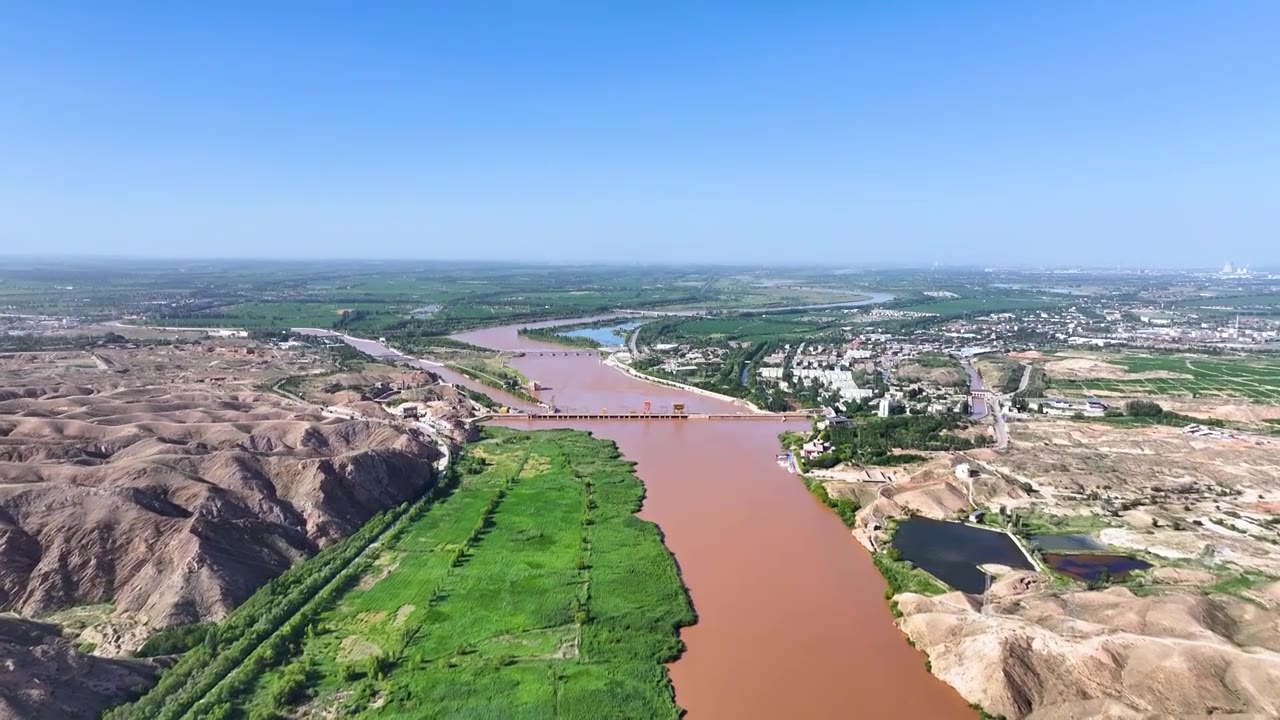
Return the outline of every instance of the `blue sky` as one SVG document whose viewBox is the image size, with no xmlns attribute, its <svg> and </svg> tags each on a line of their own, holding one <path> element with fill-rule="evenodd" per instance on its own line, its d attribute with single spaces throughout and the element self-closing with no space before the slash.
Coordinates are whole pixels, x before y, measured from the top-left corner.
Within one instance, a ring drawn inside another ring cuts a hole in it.
<svg viewBox="0 0 1280 720">
<path fill-rule="evenodd" d="M 1280 5 L 1271 1 L 986 3 L 322 3 L 0 2 L 0 251 L 184 256 L 375 257 L 905 264 L 962 263 L 1208 265 L 1280 265 Z"/>
</svg>

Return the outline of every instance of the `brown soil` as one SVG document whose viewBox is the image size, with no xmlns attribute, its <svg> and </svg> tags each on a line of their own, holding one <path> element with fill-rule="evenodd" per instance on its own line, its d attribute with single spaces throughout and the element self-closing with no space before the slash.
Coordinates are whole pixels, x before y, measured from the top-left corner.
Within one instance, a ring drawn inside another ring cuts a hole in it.
<svg viewBox="0 0 1280 720">
<path fill-rule="evenodd" d="M 964 371 L 958 368 L 932 368 L 912 363 L 907 363 L 898 368 L 894 375 L 899 381 L 909 383 L 926 382 L 943 387 L 959 387 L 968 385 L 968 380 Z"/>
<path fill-rule="evenodd" d="M 83 637 L 109 640 L 98 652 L 126 652 L 142 642 L 148 629 L 220 617 L 290 565 L 356 530 L 377 512 L 420 495 L 433 481 L 434 444 L 418 430 L 395 422 L 325 417 L 319 408 L 251 389 L 273 384 L 281 359 L 272 349 L 240 344 L 229 347 L 202 345 L 111 352 L 111 370 L 66 365 L 55 358 L 0 358 L 0 608 L 31 616 L 79 605 L 111 603 L 122 628 L 89 628 Z M 68 672 L 56 692 L 62 699 L 89 691 L 78 674 Z M 222 358 L 215 383 L 205 380 L 215 358 Z"/>
<path fill-rule="evenodd" d="M 1045 364 L 1045 371 L 1050 377 L 1067 380 L 1100 379 L 1156 379 L 1160 378 L 1181 379 L 1193 379 L 1192 375 L 1185 373 L 1162 371 L 1130 372 L 1123 367 L 1093 358 L 1081 357 L 1069 357 L 1050 361 Z"/>
<path fill-rule="evenodd" d="M 1214 401 L 1161 401 L 1161 405 L 1171 411 L 1202 418 L 1215 418 L 1230 421 L 1248 423 L 1261 423 L 1267 420 L 1280 418 L 1280 405 L 1248 403 L 1243 401 L 1234 402 Z"/>
<path fill-rule="evenodd" d="M 155 671 L 150 665 L 137 661 L 104 658 L 77 652 L 53 625 L 0 615 L 0 719 L 57 719 L 75 717 L 95 717 L 108 707 L 126 700 L 134 690 L 153 683 Z"/>
<path fill-rule="evenodd" d="M 1280 539 L 1263 510 L 1280 501 L 1280 443 L 1197 438 L 1167 426 L 1137 429 L 1064 420 L 1028 419 L 1011 423 L 1008 449 L 987 448 L 955 456 L 940 454 L 922 464 L 895 470 L 897 481 L 885 484 L 827 482 L 831 494 L 858 498 L 863 504 L 854 534 L 866 544 L 881 542 L 886 521 L 909 513 L 952 518 L 973 505 L 991 510 L 1001 507 L 1104 529 L 1091 533 L 1106 544 L 1141 552 L 1159 567 L 1162 557 L 1177 558 L 1180 565 L 1151 570 L 1145 597 L 1124 588 L 1091 591 L 1028 572 L 986 568 L 999 579 L 983 597 L 954 593 L 934 598 L 902 594 L 895 598 L 903 614 L 900 625 L 929 657 L 932 671 L 988 711 L 1011 718 L 1051 720 L 1092 717 L 1275 717 L 1280 705 L 1275 689 L 1280 675 L 1280 581 L 1268 581 L 1234 595 L 1205 595 L 1209 587 L 1244 568 L 1280 575 L 1275 545 Z M 970 483 L 955 479 L 952 466 L 963 458 L 979 471 Z"/>
<path fill-rule="evenodd" d="M 898 596 L 902 628 L 929 655 L 933 671 L 990 712 L 1013 719 L 1058 720 L 1089 717 L 1181 717 L 1213 715 L 1273 717 L 1280 712 L 1280 696 L 1273 691 L 1280 683 L 1280 635 L 1273 618 L 1250 603 L 1228 596 L 1166 595 L 1142 598 L 1123 588 L 1052 595 L 1018 589 L 1011 592 L 997 590 L 985 609 L 976 598 L 957 593 L 931 598 L 910 594 Z M 1019 582 L 1026 574 L 1018 573 L 996 582 L 996 588 Z"/>
<path fill-rule="evenodd" d="M 993 499 L 994 504 L 1061 515 L 1086 514 L 1107 518 L 1111 528 L 1101 531 L 1100 538 L 1109 544 L 1172 558 L 1210 558 L 1280 576 L 1280 556 L 1273 550 L 1280 534 L 1258 509 L 1280 501 L 1280 442 L 1255 438 L 1236 440 L 1195 437 L 1176 428 L 1159 426 L 1136 428 L 1062 420 L 1035 419 L 1010 423 L 1010 445 L 1004 452 L 985 448 L 969 454 L 1012 480 L 1035 489 L 1021 498 Z"/>
</svg>

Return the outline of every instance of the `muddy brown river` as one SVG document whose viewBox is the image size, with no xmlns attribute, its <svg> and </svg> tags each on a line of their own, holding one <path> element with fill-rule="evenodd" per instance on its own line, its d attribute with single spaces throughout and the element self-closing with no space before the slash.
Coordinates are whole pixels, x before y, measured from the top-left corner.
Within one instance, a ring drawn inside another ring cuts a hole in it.
<svg viewBox="0 0 1280 720">
<path fill-rule="evenodd" d="M 698 623 L 681 631 L 686 651 L 670 668 L 678 703 L 692 719 L 775 720 L 779 718 L 973 718 L 961 696 L 925 670 L 925 656 L 910 647 L 895 625 L 883 596 L 886 586 L 864 549 L 856 543 L 839 519 L 806 491 L 801 481 L 776 464 L 779 432 L 805 426 L 776 420 L 633 420 L 552 422 L 510 419 L 505 424 L 523 428 L 575 427 L 616 441 L 625 455 L 635 462 L 647 493 L 641 516 L 658 524 L 680 567 L 698 615 Z M 649 401 L 655 413 L 683 401 L 688 412 L 747 413 L 745 408 L 724 401 L 635 379 L 589 355 L 519 356 L 511 364 L 546 387 L 539 396 L 565 410 L 627 412 Z M 494 349 L 564 349 L 518 336 L 513 325 L 458 334 L 455 338 Z"/>
</svg>

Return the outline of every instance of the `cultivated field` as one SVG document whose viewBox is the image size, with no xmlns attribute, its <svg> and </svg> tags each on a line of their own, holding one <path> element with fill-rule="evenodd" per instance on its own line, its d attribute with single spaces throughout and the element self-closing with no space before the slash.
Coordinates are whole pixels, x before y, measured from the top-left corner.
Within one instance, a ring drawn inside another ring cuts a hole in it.
<svg viewBox="0 0 1280 720">
<path fill-rule="evenodd" d="M 1040 308 L 1048 308 L 1060 305 L 1065 301 L 1062 297 L 1047 296 L 1043 297 L 1035 296 L 1017 297 L 1005 295 L 981 297 L 965 298 L 922 303 L 900 309 L 911 312 L 933 313 L 945 317 L 953 317 L 965 315 L 977 315 Z"/>
<path fill-rule="evenodd" d="M 654 526 L 635 517 L 644 489 L 612 445 L 573 431 L 522 433 L 498 428 L 467 449 L 452 488 L 439 494 L 432 504 L 411 509 L 354 562 L 358 572 L 288 636 L 291 620 L 260 644 L 257 672 L 236 674 L 189 697 L 203 698 L 188 708 L 167 705 L 162 697 L 132 714 L 168 707 L 163 717 L 275 717 L 287 713 L 316 717 L 546 718 L 678 717 L 664 666 L 681 650 L 676 628 L 694 619 L 673 561 Z M 218 645 L 233 648 L 238 639 L 218 633 Z M 186 688 L 164 688 L 171 695 Z"/>
<path fill-rule="evenodd" d="M 1237 397 L 1266 402 L 1280 402 L 1280 362 L 1251 359 L 1231 359 L 1184 356 L 1109 356 L 1091 365 L 1083 363 L 1068 370 L 1060 370 L 1053 361 L 1047 364 L 1046 371 L 1050 377 L 1052 391 L 1081 395 L 1179 395 L 1191 397 Z"/>
<path fill-rule="evenodd" d="M 679 337 L 702 339 L 732 339 L 759 341 L 798 335 L 815 331 L 819 326 L 810 323 L 756 316 L 741 316 L 692 320 L 680 323 L 673 334 Z"/>
</svg>

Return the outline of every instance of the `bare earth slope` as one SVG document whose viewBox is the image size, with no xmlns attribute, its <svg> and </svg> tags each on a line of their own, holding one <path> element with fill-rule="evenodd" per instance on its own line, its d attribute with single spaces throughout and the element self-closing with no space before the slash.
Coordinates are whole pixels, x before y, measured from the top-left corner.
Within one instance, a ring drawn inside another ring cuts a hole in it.
<svg viewBox="0 0 1280 720">
<path fill-rule="evenodd" d="M 988 510 L 1011 509 L 1035 528 L 1083 533 L 1114 550 L 1135 553 L 1155 566 L 1149 573 L 1125 580 L 1130 586 L 1088 590 L 1085 583 L 1022 572 L 1007 573 L 983 596 L 954 592 L 935 597 L 907 593 L 895 596 L 902 628 L 929 658 L 931 670 L 971 701 L 1006 719 L 1059 720 L 1082 718 L 1280 718 L 1280 561 L 1275 513 L 1280 504 L 1280 443 L 1258 436 L 1211 437 L 1166 426 L 1139 427 L 1043 418 L 1022 418 L 1009 424 L 1011 438 L 1005 449 L 985 448 L 895 469 L 894 482 L 855 489 L 827 486 L 834 496 L 856 493 L 862 502 L 855 533 L 862 541 L 882 540 L 887 519 L 914 513 L 949 519 L 974 506 Z M 977 477 L 958 482 L 950 465 L 962 459 L 980 470 Z"/>
<path fill-rule="evenodd" d="M 978 599 L 958 592 L 932 598 L 910 594 L 897 596 L 904 630 L 929 656 L 933 672 L 989 711 L 1011 718 L 1047 720 L 1093 717 L 1130 718 L 1205 717 L 1207 709 L 1214 717 L 1271 718 L 1280 714 L 1280 633 L 1272 616 L 1249 603 L 1232 597 L 1175 595 L 1140 598 L 1123 588 L 1049 596 L 1014 591 L 1027 577 L 1019 573 L 1000 582 L 991 594 L 1001 596 L 983 611 Z"/>
<path fill-rule="evenodd" d="M 102 658 L 77 652 L 59 634 L 56 626 L 8 617 L 0 617 L 0 718 L 51 719 L 95 716 L 105 708 L 125 699 L 130 689 L 151 684 L 154 672 L 148 665 L 135 661 Z"/>
<path fill-rule="evenodd" d="M 415 430 L 394 422 L 326 417 L 319 408 L 251 390 L 250 382 L 166 384 L 155 376 L 57 366 L 55 362 L 10 364 L 0 357 L 0 609 L 33 616 L 74 605 L 112 602 L 117 616 L 128 615 L 150 627 L 219 617 L 295 561 L 352 532 L 375 513 L 420 495 L 431 482 L 436 449 Z M 180 349 L 168 349 L 176 373 L 183 365 Z M 112 357 L 112 368 L 129 367 L 127 352 Z M 209 350 L 202 350 L 188 367 L 204 367 Z M 119 641 L 117 652 L 142 641 L 137 637 Z"/>
<path fill-rule="evenodd" d="M 75 604 L 114 601 L 121 610 L 142 610 L 153 623 L 162 625 L 219 616 L 296 560 L 349 533 L 377 512 L 418 495 L 431 480 L 432 447 L 396 427 L 367 421 L 328 419 L 305 407 L 289 409 L 271 396 L 255 394 L 172 394 L 168 387 L 49 399 L 18 399 L 0 402 L 0 608 L 35 614 Z"/>
</svg>

